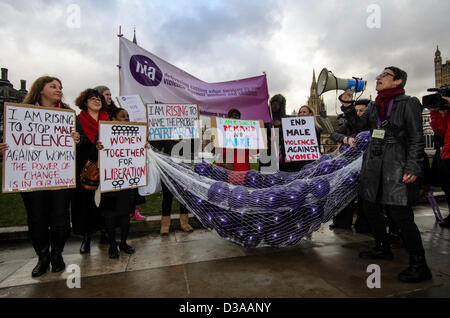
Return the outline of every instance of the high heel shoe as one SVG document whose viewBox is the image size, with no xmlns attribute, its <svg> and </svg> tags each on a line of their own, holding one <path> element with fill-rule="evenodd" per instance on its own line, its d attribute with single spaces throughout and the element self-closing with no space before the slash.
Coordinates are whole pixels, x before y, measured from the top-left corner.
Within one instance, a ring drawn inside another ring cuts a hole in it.
<svg viewBox="0 0 450 318">
<path fill-rule="evenodd" d="M 83 238 L 83 240 L 81 244 L 80 251 L 81 254 L 90 253 L 91 236 L 87 234 L 85 234 Z"/>
</svg>

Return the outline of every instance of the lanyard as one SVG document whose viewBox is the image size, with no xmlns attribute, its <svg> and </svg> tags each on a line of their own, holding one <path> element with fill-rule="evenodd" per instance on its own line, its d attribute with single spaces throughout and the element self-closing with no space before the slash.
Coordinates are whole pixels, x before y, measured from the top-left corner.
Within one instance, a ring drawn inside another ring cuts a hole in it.
<svg viewBox="0 0 450 318">
<path fill-rule="evenodd" d="M 388 120 L 391 114 L 393 104 L 394 100 L 393 98 L 389 103 L 388 109 L 386 114 L 385 119 L 383 122 L 383 123 Z M 378 109 L 377 127 L 380 128 L 382 123 L 380 118 L 379 111 Z"/>
</svg>

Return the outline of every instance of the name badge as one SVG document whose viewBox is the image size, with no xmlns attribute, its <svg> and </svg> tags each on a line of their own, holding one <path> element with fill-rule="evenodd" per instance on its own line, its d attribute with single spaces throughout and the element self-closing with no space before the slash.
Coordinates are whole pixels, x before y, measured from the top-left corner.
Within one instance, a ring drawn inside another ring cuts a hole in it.
<svg viewBox="0 0 450 318">
<path fill-rule="evenodd" d="M 385 134 L 385 130 L 381 129 L 374 129 L 372 134 L 372 138 L 380 139 L 384 139 Z"/>
</svg>

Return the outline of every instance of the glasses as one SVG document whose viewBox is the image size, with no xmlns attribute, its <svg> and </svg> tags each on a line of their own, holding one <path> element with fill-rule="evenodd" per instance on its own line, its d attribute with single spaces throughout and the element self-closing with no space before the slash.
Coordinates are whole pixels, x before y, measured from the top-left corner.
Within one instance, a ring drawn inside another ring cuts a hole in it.
<svg viewBox="0 0 450 318">
<path fill-rule="evenodd" d="M 96 102 L 101 102 L 101 99 L 96 97 L 92 97 L 87 100 L 90 100 Z"/>
<path fill-rule="evenodd" d="M 391 76 L 394 77 L 394 75 L 388 72 L 384 72 L 380 74 L 376 77 L 376 79 L 381 78 L 383 78 L 387 76 Z"/>
</svg>

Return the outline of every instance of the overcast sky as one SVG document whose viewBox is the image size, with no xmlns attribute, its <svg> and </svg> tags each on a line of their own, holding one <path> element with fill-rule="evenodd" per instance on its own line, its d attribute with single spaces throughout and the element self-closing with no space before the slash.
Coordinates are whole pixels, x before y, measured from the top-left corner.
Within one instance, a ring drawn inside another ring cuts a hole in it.
<svg viewBox="0 0 450 318">
<path fill-rule="evenodd" d="M 450 57 L 450 0 L 420 1 L 396 0 L 386 1 L 343 0 L 309 1 L 287 0 L 206 0 L 94 1 L 84 0 L 80 1 L 0 0 L 0 66 L 9 68 L 9 79 L 18 89 L 21 79 L 27 79 L 27 89 L 37 77 L 46 74 L 62 79 L 66 102 L 73 106 L 75 98 L 83 89 L 103 84 L 111 88 L 113 96 L 118 95 L 118 40 L 116 35 L 121 24 L 124 36 L 131 40 L 136 25 L 138 45 L 206 82 L 219 82 L 260 75 L 266 71 L 270 96 L 279 93 L 285 94 L 289 113 L 307 102 L 314 68 L 317 76 L 322 68 L 326 67 L 339 77 L 361 77 L 369 82 L 364 97 L 375 96 L 375 77 L 385 66 L 394 65 L 408 71 L 407 93 L 420 97 L 425 94 L 426 88 L 434 86 L 434 54 L 438 44 L 444 62 Z M 335 114 L 335 91 L 324 94 L 329 114 Z"/>
</svg>

